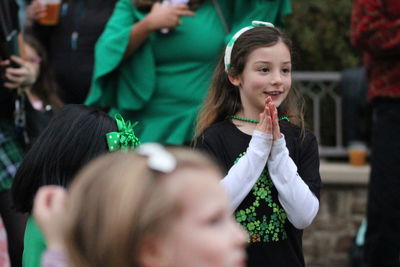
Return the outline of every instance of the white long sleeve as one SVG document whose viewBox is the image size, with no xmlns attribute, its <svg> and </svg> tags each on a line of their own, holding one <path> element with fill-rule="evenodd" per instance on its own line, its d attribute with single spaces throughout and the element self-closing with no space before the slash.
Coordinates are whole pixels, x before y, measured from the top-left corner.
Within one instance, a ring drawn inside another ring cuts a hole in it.
<svg viewBox="0 0 400 267">
<path fill-rule="evenodd" d="M 269 156 L 272 144 L 272 134 L 266 134 L 259 131 L 254 131 L 245 155 L 239 159 L 239 161 L 231 167 L 228 173 L 221 181 L 222 186 L 224 187 L 232 201 L 232 207 L 234 211 L 245 198 L 251 190 L 257 181 L 265 167 Z"/>
<path fill-rule="evenodd" d="M 286 212 L 289 220 L 296 228 L 303 229 L 310 225 L 318 212 L 319 206 L 319 201 L 306 184 L 297 172 L 297 166 L 289 156 L 289 152 L 286 146 L 285 138 L 283 137 L 273 142 L 270 155 L 267 163 L 270 176 L 278 192 L 278 198 L 282 206 Z"/>
</svg>

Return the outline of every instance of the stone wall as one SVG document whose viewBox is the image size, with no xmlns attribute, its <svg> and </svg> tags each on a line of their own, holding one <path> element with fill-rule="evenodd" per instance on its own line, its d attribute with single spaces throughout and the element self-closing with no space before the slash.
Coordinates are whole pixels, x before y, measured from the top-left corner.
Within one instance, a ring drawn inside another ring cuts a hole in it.
<svg viewBox="0 0 400 267">
<path fill-rule="evenodd" d="M 350 248 L 358 228 L 365 216 L 367 196 L 367 185 L 369 169 L 367 166 L 360 168 L 344 165 L 328 167 L 321 165 L 321 174 L 323 182 L 323 188 L 321 189 L 320 208 L 318 215 L 313 224 L 304 231 L 303 243 L 306 265 L 314 267 L 333 267 L 350 266 L 348 258 Z"/>
</svg>

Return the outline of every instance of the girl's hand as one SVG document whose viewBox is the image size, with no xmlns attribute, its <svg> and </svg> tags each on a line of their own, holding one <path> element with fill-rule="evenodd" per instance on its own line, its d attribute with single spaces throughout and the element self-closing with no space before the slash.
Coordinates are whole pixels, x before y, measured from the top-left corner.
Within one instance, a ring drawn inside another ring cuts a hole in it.
<svg viewBox="0 0 400 267">
<path fill-rule="evenodd" d="M 66 190 L 62 187 L 58 186 L 44 186 L 39 189 L 36 195 L 34 200 L 33 213 L 35 220 L 38 224 L 44 235 L 47 245 L 48 249 L 62 250 L 64 246 L 64 231 L 66 211 L 66 206 L 67 194 Z"/>
<path fill-rule="evenodd" d="M 260 115 L 259 123 L 257 123 L 255 130 L 268 134 L 272 134 L 272 122 L 269 110 L 270 109 L 266 108 L 264 110 Z"/>
<path fill-rule="evenodd" d="M 10 67 L 6 67 L 5 73 L 5 77 L 9 80 L 4 83 L 4 86 L 8 88 L 13 89 L 23 86 L 30 86 L 35 83 L 39 73 L 38 72 L 33 65 L 33 64 L 20 58 L 16 56 L 11 56 L 11 60 L 15 62 L 20 66 L 16 68 Z M 6 66 L 10 64 L 10 60 L 6 60 L 1 62 L 1 66 Z"/>
<path fill-rule="evenodd" d="M 268 106 L 271 116 L 273 128 L 272 132 L 274 141 L 280 139 L 282 136 L 280 130 L 279 122 L 278 113 L 277 109 L 275 105 L 271 100 L 268 104 Z"/>
<path fill-rule="evenodd" d="M 269 106 L 267 104 L 268 98 L 271 100 L 269 96 L 266 100 L 265 102 L 265 106 L 264 110 L 260 115 L 259 123 L 257 123 L 255 130 L 268 134 L 272 134 L 273 125 L 272 122 L 272 118 L 270 112 Z"/>
<path fill-rule="evenodd" d="M 180 23 L 180 17 L 185 16 L 195 16 L 195 13 L 189 9 L 188 5 L 182 4 L 173 6 L 171 5 L 163 5 L 157 2 L 158 3 L 153 4 L 152 8 L 149 14 L 145 17 L 148 27 L 151 31 L 158 30 L 165 28 L 173 28 L 177 27 Z"/>
</svg>

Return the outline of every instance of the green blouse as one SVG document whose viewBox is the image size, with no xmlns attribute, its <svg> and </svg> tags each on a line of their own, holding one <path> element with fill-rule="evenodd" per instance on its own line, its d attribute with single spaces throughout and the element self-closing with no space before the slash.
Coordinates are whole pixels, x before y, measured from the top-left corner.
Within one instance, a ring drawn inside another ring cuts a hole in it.
<svg viewBox="0 0 400 267">
<path fill-rule="evenodd" d="M 123 61 L 123 56 L 127 46 L 132 26 L 146 15 L 137 10 L 130 0 L 120 0 L 116 6 L 114 12 L 103 33 L 96 44 L 94 73 L 91 90 L 85 104 L 96 106 L 112 108 L 110 114 L 120 113 L 126 118 L 139 123 L 135 130 L 142 143 L 153 142 L 178 145 L 192 140 L 197 113 L 207 92 L 215 66 L 229 37 L 223 26 L 222 20 L 215 8 L 212 0 L 205 0 L 201 7 L 195 11 L 196 17 L 181 17 L 182 24 L 168 34 L 153 32 L 145 43 L 127 59 Z M 283 16 L 290 12 L 290 0 L 218 0 L 220 6 L 227 24 L 233 33 L 245 26 L 250 25 L 252 20 L 260 20 L 269 21 L 278 26 L 283 26 Z"/>
<path fill-rule="evenodd" d="M 24 243 L 23 260 L 22 267 L 41 267 L 41 260 L 42 254 L 46 248 L 46 244 L 42 233 L 37 225 L 31 215 L 28 219 L 25 231 L 24 238 Z"/>
</svg>

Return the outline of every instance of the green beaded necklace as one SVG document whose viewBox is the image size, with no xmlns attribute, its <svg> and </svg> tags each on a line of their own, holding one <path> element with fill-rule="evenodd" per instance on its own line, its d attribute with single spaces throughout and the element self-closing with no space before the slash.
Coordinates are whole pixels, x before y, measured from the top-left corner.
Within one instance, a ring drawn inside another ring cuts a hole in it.
<svg viewBox="0 0 400 267">
<path fill-rule="evenodd" d="M 241 121 L 252 123 L 259 123 L 259 120 L 255 120 L 246 118 L 239 117 L 234 115 L 230 115 L 232 116 L 229 116 L 229 118 Z M 279 120 L 288 120 L 286 121 L 290 122 L 289 118 L 286 116 L 282 116 L 284 117 L 280 117 Z"/>
</svg>

